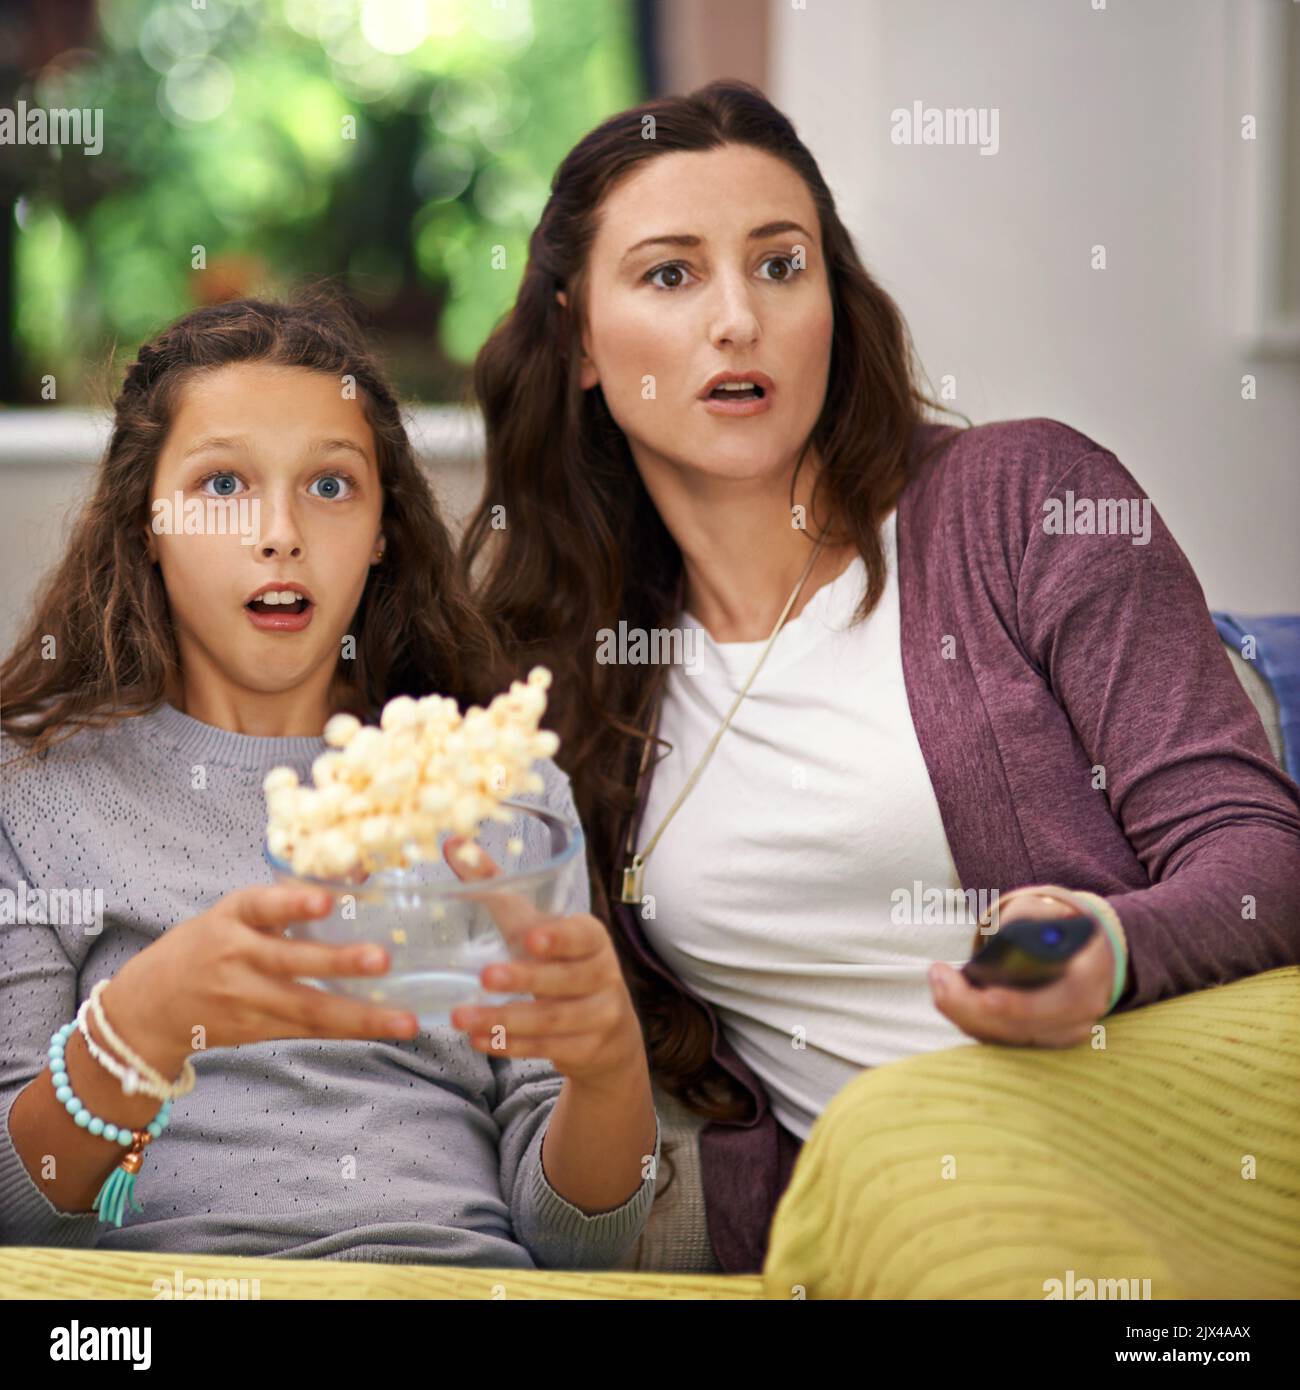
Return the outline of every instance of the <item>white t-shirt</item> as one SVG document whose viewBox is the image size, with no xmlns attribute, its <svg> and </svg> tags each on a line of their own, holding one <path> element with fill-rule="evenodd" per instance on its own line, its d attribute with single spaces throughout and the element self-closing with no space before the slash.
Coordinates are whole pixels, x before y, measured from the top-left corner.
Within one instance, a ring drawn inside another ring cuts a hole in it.
<svg viewBox="0 0 1300 1390">
<path fill-rule="evenodd" d="M 943 892 L 960 887 L 908 706 L 901 657 L 894 514 L 881 527 L 890 573 L 882 599 L 865 623 L 848 626 L 866 585 L 865 564 L 857 557 L 839 577 L 817 590 L 795 620 L 787 622 L 704 771 L 646 862 L 640 923 L 650 943 L 684 983 L 714 1006 L 730 1043 L 765 1085 L 777 1120 L 802 1139 L 823 1108 L 862 1068 L 972 1041 L 934 1008 L 925 971 L 936 958 L 957 966 L 969 958 L 971 924 L 926 922 L 919 903 L 916 886 Z M 697 629 L 693 675 L 680 664 L 669 673 L 659 733 L 674 746 L 657 762 L 636 848 L 647 845 L 762 652 L 763 642 L 716 643 L 690 613 L 681 614 L 679 625 Z"/>
</svg>

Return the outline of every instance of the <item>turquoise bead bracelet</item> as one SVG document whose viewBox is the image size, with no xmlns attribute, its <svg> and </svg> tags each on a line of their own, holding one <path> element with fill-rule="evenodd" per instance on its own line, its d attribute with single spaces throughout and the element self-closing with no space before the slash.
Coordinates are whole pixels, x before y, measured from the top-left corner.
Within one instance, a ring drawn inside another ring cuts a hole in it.
<svg viewBox="0 0 1300 1390">
<path fill-rule="evenodd" d="M 102 1221 L 111 1223 L 120 1228 L 128 1206 L 137 1212 L 143 1212 L 143 1205 L 135 1200 L 134 1185 L 144 1148 L 154 1139 L 159 1138 L 170 1121 L 171 1101 L 164 1101 L 154 1119 L 141 1130 L 115 1125 L 93 1115 L 72 1090 L 65 1063 L 66 1042 L 76 1028 L 75 1019 L 51 1035 L 48 1056 L 56 1097 L 73 1117 L 75 1125 L 129 1150 L 107 1178 L 93 1204 Z"/>
</svg>

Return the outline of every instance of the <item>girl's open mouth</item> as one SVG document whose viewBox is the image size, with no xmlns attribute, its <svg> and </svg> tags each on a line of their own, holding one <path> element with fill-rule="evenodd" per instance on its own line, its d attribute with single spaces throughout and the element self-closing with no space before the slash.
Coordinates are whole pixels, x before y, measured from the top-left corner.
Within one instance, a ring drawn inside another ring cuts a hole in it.
<svg viewBox="0 0 1300 1390">
<path fill-rule="evenodd" d="M 297 595 L 289 602 L 275 602 L 276 595 L 268 595 L 251 600 L 245 604 L 245 610 L 254 626 L 265 631 L 300 631 L 310 623 L 314 607 L 313 602 L 302 595 Z"/>
</svg>

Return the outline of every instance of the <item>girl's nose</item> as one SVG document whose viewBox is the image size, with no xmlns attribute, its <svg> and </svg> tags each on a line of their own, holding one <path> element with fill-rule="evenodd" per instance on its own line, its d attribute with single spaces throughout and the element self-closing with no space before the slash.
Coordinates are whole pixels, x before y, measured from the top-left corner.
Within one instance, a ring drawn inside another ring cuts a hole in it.
<svg viewBox="0 0 1300 1390">
<path fill-rule="evenodd" d="M 260 552 L 265 559 L 282 557 L 300 558 L 302 554 L 303 538 L 291 505 L 268 506 L 264 501 L 262 508 L 263 524 L 259 547 Z"/>
</svg>

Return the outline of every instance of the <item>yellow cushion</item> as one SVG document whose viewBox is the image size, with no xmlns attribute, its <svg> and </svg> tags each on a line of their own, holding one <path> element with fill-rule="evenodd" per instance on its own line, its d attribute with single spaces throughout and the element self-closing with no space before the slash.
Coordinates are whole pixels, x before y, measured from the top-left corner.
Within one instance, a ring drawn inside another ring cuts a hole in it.
<svg viewBox="0 0 1300 1390">
<path fill-rule="evenodd" d="M 157 1299 L 164 1296 L 313 1300 L 336 1299 L 495 1299 L 752 1300 L 762 1297 L 759 1277 L 499 1269 L 438 1265 L 406 1265 L 319 1259 L 245 1257 L 12 1246 L 0 1247 L 0 1299 Z"/>
<path fill-rule="evenodd" d="M 1300 970 L 1287 967 L 1106 1019 L 1103 1048 L 1085 1044 L 1063 1052 L 972 1043 L 866 1071 L 837 1095 L 815 1124 L 776 1212 L 762 1283 L 766 1297 L 1042 1299 L 1046 1297 L 1280 1298 L 1300 1296 Z"/>
</svg>

